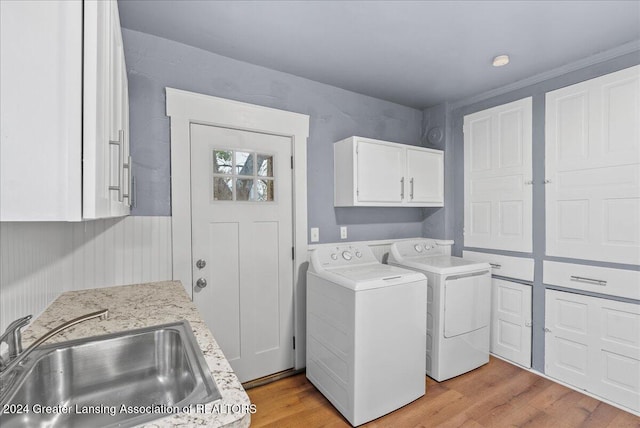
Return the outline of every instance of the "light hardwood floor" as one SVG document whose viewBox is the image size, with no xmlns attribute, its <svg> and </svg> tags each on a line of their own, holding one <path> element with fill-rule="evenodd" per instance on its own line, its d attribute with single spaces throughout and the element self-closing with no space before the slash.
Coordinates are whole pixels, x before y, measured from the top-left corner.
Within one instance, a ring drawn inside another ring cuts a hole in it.
<svg viewBox="0 0 640 428">
<path fill-rule="evenodd" d="M 426 377 L 426 395 L 396 411 L 362 426 L 369 427 L 417 428 L 422 427 L 543 427 L 561 428 L 578 427 L 610 428 L 640 427 L 640 418 L 498 359 L 492 357 L 490 363 L 469 373 L 441 383 Z M 303 373 L 248 390 L 251 400 L 257 407 L 257 413 L 252 416 L 252 427 L 350 427 L 348 423 L 307 379 Z"/>
</svg>

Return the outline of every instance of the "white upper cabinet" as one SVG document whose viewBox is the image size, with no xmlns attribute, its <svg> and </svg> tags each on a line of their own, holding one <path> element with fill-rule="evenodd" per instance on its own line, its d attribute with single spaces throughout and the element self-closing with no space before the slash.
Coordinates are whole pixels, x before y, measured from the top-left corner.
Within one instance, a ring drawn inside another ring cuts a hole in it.
<svg viewBox="0 0 640 428">
<path fill-rule="evenodd" d="M 546 198 L 546 255 L 640 265 L 640 66 L 636 66 L 547 93 L 546 98 L 545 192 Z"/>
<path fill-rule="evenodd" d="M 334 206 L 397 206 L 440 207 L 444 206 L 444 163 L 442 151 L 358 137 L 351 137 L 334 144 Z"/>
<path fill-rule="evenodd" d="M 487 248 L 526 252 L 532 252 L 532 100 L 531 97 L 464 116 L 464 246 L 469 247 Z"/>
<path fill-rule="evenodd" d="M 123 46 L 116 1 L 49 1 L 45 2 L 0 2 L 1 35 L 0 40 L 0 118 L 2 125 L 0 153 L 0 221 L 69 221 L 127 215 L 129 211 L 128 94 Z"/>
</svg>

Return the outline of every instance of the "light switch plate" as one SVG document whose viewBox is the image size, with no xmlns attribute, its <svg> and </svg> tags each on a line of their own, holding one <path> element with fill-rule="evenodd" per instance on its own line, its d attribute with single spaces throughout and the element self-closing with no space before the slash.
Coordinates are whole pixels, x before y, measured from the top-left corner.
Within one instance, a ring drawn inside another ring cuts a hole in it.
<svg viewBox="0 0 640 428">
<path fill-rule="evenodd" d="M 311 228 L 310 233 L 311 237 L 310 235 L 311 242 L 319 242 L 319 228 L 315 227 L 316 228 Z"/>
<path fill-rule="evenodd" d="M 341 226 L 340 229 L 340 235 L 341 239 L 347 239 L 347 227 L 345 226 Z"/>
</svg>

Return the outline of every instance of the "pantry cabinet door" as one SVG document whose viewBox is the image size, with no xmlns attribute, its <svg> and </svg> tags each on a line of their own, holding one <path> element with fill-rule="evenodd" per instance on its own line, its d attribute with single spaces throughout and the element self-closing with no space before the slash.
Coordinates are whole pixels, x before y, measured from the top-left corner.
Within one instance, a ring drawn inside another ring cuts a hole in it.
<svg viewBox="0 0 640 428">
<path fill-rule="evenodd" d="M 407 160 L 408 197 L 407 202 L 411 204 L 415 202 L 424 206 L 425 203 L 434 204 L 430 206 L 443 206 L 444 202 L 444 163 L 442 151 L 425 149 L 407 149 L 406 154 Z"/>
<path fill-rule="evenodd" d="M 525 252 L 532 252 L 532 98 L 524 99 L 465 116 L 464 125 L 464 245 L 468 247 L 489 248 Z"/>
<path fill-rule="evenodd" d="M 621 71 L 547 93 L 546 98 L 545 188 L 546 204 L 546 255 L 640 265 L 640 119 L 640 65 Z"/>
<path fill-rule="evenodd" d="M 357 192 L 357 198 L 358 202 L 402 203 L 405 193 L 406 176 L 404 176 L 405 164 L 405 150 L 403 146 L 360 141 L 357 145 Z"/>
<path fill-rule="evenodd" d="M 491 333 L 491 352 L 496 355 L 528 368 L 531 368 L 531 324 L 532 320 L 531 291 L 531 286 L 505 280 L 492 278 L 492 310 Z"/>
<path fill-rule="evenodd" d="M 550 376 L 582 389 L 593 390 L 594 384 L 593 377 L 596 363 L 597 349 L 597 330 L 594 319 L 590 316 L 589 304 L 581 296 L 570 293 L 546 290 L 545 295 L 545 373 Z"/>
</svg>

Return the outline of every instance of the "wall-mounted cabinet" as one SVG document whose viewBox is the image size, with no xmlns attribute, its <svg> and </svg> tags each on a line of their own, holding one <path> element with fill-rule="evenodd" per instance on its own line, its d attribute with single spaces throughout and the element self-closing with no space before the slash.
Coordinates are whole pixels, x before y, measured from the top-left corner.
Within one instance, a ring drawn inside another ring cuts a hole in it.
<svg viewBox="0 0 640 428">
<path fill-rule="evenodd" d="M 525 98 L 520 100 L 464 116 L 464 247 L 473 247 L 528 252 L 532 250 L 532 98 Z"/>
<path fill-rule="evenodd" d="M 334 205 L 338 207 L 355 206 L 393 206 L 438 207 L 444 206 L 444 153 L 440 150 L 430 149 L 359 137 L 351 137 L 334 144 Z"/>
<path fill-rule="evenodd" d="M 0 118 L 2 125 L 0 153 L 0 221 L 72 221 L 128 215 L 131 198 L 128 117 L 128 88 L 117 1 L 89 1 L 83 2 L 49 1 L 45 2 L 0 2 L 1 35 L 0 40 Z"/>
<path fill-rule="evenodd" d="M 546 94 L 545 190 L 546 202 L 546 255 L 640 265 L 640 65 L 623 70 L 553 91 Z"/>
</svg>

